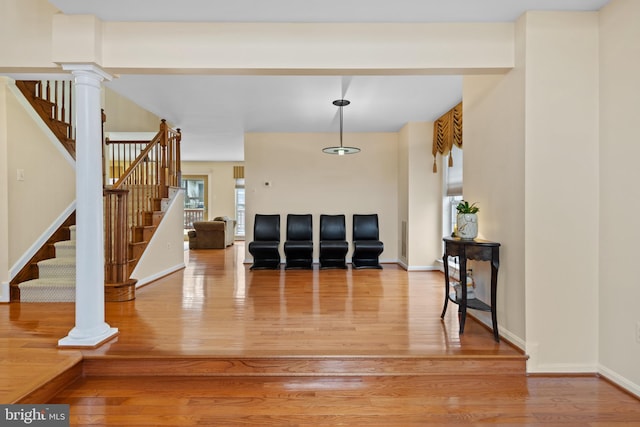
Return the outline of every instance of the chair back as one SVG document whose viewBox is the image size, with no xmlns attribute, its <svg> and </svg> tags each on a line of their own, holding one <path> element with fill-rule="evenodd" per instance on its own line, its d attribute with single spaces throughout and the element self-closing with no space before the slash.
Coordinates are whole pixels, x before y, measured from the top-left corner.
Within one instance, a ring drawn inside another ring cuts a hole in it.
<svg viewBox="0 0 640 427">
<path fill-rule="evenodd" d="M 313 239 L 312 232 L 312 214 L 287 214 L 287 240 L 306 241 L 310 241 Z"/>
<path fill-rule="evenodd" d="M 320 240 L 339 240 L 341 241 L 346 240 L 346 236 L 345 215 L 341 214 L 337 215 L 328 215 L 322 214 L 320 217 Z"/>
<path fill-rule="evenodd" d="M 254 222 L 254 241 L 280 241 L 280 214 L 256 214 Z"/>
<path fill-rule="evenodd" d="M 353 214 L 353 240 L 379 240 L 378 214 Z"/>
</svg>

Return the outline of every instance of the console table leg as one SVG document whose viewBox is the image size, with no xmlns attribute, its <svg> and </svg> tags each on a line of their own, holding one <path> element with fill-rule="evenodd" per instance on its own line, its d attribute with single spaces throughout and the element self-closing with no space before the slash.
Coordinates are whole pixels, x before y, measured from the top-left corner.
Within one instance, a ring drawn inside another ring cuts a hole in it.
<svg viewBox="0 0 640 427">
<path fill-rule="evenodd" d="M 464 253 L 459 256 L 459 276 L 462 298 L 461 302 L 459 305 L 459 311 L 460 317 L 459 322 L 460 326 L 459 333 L 463 335 L 466 320 L 467 304 L 467 285 L 466 264 L 466 254 Z"/>
<path fill-rule="evenodd" d="M 445 291 L 443 309 L 441 315 L 441 319 L 444 319 L 447 310 L 449 298 L 449 291 L 450 287 L 448 271 L 448 256 L 445 251 L 445 253 L 443 257 L 443 261 L 445 280 Z"/>
<path fill-rule="evenodd" d="M 493 331 L 495 341 L 498 342 L 500 341 L 498 329 L 497 316 L 497 277 L 499 265 L 499 261 L 497 249 L 498 248 L 494 248 L 493 253 L 491 265 L 491 311 Z"/>
</svg>

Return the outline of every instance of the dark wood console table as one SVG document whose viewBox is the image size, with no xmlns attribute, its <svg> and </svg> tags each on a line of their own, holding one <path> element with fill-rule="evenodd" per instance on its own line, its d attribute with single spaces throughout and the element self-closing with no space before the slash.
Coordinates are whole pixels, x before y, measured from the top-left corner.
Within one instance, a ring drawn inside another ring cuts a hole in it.
<svg viewBox="0 0 640 427">
<path fill-rule="evenodd" d="M 441 318 L 445 316 L 449 300 L 459 305 L 459 310 L 460 335 L 464 332 L 467 308 L 491 312 L 493 331 L 495 341 L 499 342 L 499 337 L 496 310 L 496 301 L 497 279 L 499 264 L 499 251 L 500 243 L 477 239 L 472 240 L 468 239 L 446 237 L 442 239 L 445 243 L 445 249 L 443 258 L 445 279 L 445 292 L 444 305 Z M 466 266 L 467 260 L 489 261 L 491 264 L 491 304 L 490 306 L 477 299 L 467 299 L 467 270 Z M 459 257 L 459 272 L 462 294 L 462 298 L 453 299 L 449 297 L 450 286 L 449 279 L 448 257 Z"/>
</svg>

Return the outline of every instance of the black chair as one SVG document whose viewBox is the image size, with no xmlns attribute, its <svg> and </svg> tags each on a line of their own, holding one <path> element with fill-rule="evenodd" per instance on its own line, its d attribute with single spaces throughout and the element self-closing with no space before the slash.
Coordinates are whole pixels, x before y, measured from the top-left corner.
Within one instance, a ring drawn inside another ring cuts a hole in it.
<svg viewBox="0 0 640 427">
<path fill-rule="evenodd" d="M 365 215 L 359 214 L 353 214 L 353 241 L 354 251 L 352 257 L 352 266 L 357 269 L 364 268 L 372 268 L 381 269 L 382 267 L 379 263 L 379 256 L 383 251 L 383 244 L 379 239 L 379 235 L 378 214 L 369 214 Z"/>
<path fill-rule="evenodd" d="M 254 222 L 254 232 L 253 241 L 249 243 L 248 248 L 253 257 L 253 264 L 250 269 L 279 269 L 281 260 L 279 251 L 280 237 L 280 214 L 269 215 L 261 214 L 256 214 Z"/>
<path fill-rule="evenodd" d="M 284 250 L 286 261 L 285 269 L 298 268 L 311 269 L 313 261 L 313 243 L 312 218 L 312 214 L 287 214 L 287 236 L 284 245 Z"/>
<path fill-rule="evenodd" d="M 346 268 L 346 263 L 345 258 L 348 251 L 348 244 L 346 240 L 346 236 L 345 215 L 324 215 L 323 213 L 320 217 L 320 239 L 319 252 L 320 268 Z"/>
</svg>

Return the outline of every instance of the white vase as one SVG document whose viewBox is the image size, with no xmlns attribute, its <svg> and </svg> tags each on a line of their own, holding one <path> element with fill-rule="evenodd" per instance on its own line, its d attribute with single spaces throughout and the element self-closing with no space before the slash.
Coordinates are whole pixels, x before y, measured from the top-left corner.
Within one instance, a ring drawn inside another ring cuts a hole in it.
<svg viewBox="0 0 640 427">
<path fill-rule="evenodd" d="M 478 229 L 477 214 L 462 214 L 457 214 L 457 236 L 463 239 L 475 239 L 478 234 Z"/>
</svg>

